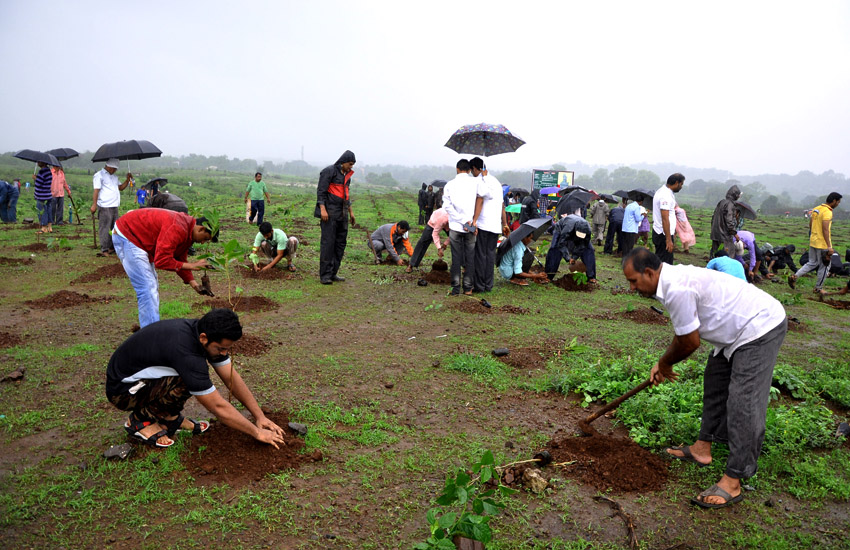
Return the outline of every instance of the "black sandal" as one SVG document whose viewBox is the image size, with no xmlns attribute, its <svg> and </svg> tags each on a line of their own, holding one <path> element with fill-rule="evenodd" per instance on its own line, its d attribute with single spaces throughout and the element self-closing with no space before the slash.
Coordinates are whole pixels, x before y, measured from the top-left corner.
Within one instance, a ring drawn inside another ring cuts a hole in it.
<svg viewBox="0 0 850 550">
<path fill-rule="evenodd" d="M 191 431 L 192 435 L 198 435 L 203 433 L 209 429 L 211 423 L 204 421 L 197 421 L 193 419 L 184 417 L 184 415 L 180 414 L 174 420 L 168 421 L 164 421 L 163 424 L 168 428 L 168 436 L 173 438 L 177 431 L 182 429 L 182 424 L 184 420 L 187 420 L 193 424 L 193 427 Z"/>
<path fill-rule="evenodd" d="M 169 444 L 160 444 L 158 441 L 161 437 L 166 436 L 171 437 L 166 429 L 161 430 L 147 437 L 142 434 L 140 430 L 155 423 L 148 421 L 143 421 L 137 420 L 131 415 L 124 427 L 131 439 L 144 444 L 160 448 L 167 448 L 171 446 L 176 442 L 172 439 Z"/>
</svg>

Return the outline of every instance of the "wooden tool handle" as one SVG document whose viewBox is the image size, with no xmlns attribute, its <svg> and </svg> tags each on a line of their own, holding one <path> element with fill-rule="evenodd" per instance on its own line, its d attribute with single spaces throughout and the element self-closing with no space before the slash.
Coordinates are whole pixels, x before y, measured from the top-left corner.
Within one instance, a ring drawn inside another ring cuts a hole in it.
<svg viewBox="0 0 850 550">
<path fill-rule="evenodd" d="M 591 423 L 600 416 L 618 407 L 622 402 L 650 386 L 652 382 L 649 378 L 647 380 L 619 397 L 610 402 L 594 413 L 587 417 L 584 421 L 587 424 Z"/>
</svg>

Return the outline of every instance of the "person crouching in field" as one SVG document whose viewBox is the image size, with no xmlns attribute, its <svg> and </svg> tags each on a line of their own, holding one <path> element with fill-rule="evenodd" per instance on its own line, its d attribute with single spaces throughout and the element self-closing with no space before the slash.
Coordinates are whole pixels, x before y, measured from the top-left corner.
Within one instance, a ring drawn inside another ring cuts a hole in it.
<svg viewBox="0 0 850 550">
<path fill-rule="evenodd" d="M 192 395 L 211 413 L 227 426 L 245 433 L 276 448 L 285 444 L 282 429 L 264 415 L 253 395 L 233 365 L 228 353 L 232 346 L 242 335 L 242 327 L 236 314 L 228 309 L 213 309 L 200 319 L 174 319 L 155 322 L 133 334 L 113 353 L 107 366 L 105 390 L 108 400 L 119 410 L 131 412 L 124 427 L 131 438 L 151 446 L 166 448 L 174 444 L 173 437 L 178 429 L 192 430 L 193 436 L 205 432 L 210 423 L 186 418 L 181 414 L 186 402 Z M 210 377 L 207 362 L 211 365 L 230 392 L 254 416 L 253 424 L 220 395 Z"/>
<path fill-rule="evenodd" d="M 159 320 L 159 302 L 157 269 L 173 271 L 187 284 L 201 295 L 207 293 L 194 278 L 191 271 L 202 269 L 208 265 L 206 260 L 187 262 L 188 249 L 195 243 L 217 242 L 218 234 L 213 235 L 206 218 L 195 218 L 186 214 L 158 208 L 145 208 L 128 212 L 117 220 L 112 237 L 114 248 L 136 292 L 139 314 L 139 324 L 141 328 Z"/>
<path fill-rule="evenodd" d="M 285 256 L 287 260 L 287 269 L 291 272 L 295 272 L 296 268 L 292 263 L 296 255 L 296 251 L 299 243 L 296 237 L 288 237 L 281 229 L 273 228 L 270 222 L 263 222 L 259 227 L 259 231 L 255 237 L 251 254 L 248 258 L 252 259 L 254 271 L 268 271 L 280 262 Z M 265 258 L 271 260 L 260 268 L 259 253 L 263 254 Z"/>
</svg>

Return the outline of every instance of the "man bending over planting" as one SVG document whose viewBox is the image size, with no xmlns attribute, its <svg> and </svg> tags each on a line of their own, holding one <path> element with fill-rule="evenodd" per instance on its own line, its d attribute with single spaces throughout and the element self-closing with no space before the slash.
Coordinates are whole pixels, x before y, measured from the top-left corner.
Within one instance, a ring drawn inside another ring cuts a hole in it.
<svg viewBox="0 0 850 550">
<path fill-rule="evenodd" d="M 689 446 L 667 448 L 666 452 L 674 458 L 705 466 L 712 462 L 711 447 L 714 442 L 727 443 L 729 450 L 724 476 L 717 483 L 690 501 L 703 508 L 720 508 L 741 501 L 743 497 L 740 479 L 754 476 L 765 433 L 766 413 L 776 359 L 787 330 L 786 314 L 781 304 L 772 296 L 743 280 L 715 271 L 693 266 L 662 263 L 658 256 L 643 248 L 636 248 L 623 259 L 623 270 L 631 288 L 646 297 L 654 297 L 662 303 L 670 315 L 675 334 L 672 342 L 651 370 L 651 380 L 656 384 L 678 378 L 672 367 L 699 349 L 701 338 L 715 346 L 708 358 L 704 373 L 704 389 L 701 425 L 697 441 Z"/>
<path fill-rule="evenodd" d="M 225 424 L 277 448 L 284 443 L 282 429 L 264 415 L 253 395 L 233 366 L 228 353 L 233 344 L 242 336 L 242 327 L 236 314 L 228 309 L 213 309 L 200 319 L 174 319 L 155 322 L 133 334 L 114 352 L 107 366 L 106 393 L 108 400 L 118 409 L 132 412 L 124 427 L 131 438 L 152 446 L 166 448 L 174 444 L 173 436 L 178 429 L 191 430 L 193 434 L 199 434 L 209 429 L 209 423 L 185 418 L 181 413 L 188 398 L 194 395 L 203 406 Z M 207 364 L 211 364 L 232 395 L 247 408 L 255 420 L 254 425 L 223 398 L 211 381 Z"/>
<path fill-rule="evenodd" d="M 299 240 L 295 237 L 288 237 L 281 229 L 273 228 L 270 222 L 264 221 L 259 227 L 259 231 L 255 237 L 252 252 L 249 257 L 252 261 L 254 271 L 268 271 L 280 262 L 285 256 L 287 260 L 287 269 L 291 272 L 297 271 L 292 262 L 295 258 Z M 260 258 L 258 253 L 263 254 L 269 261 L 260 268 Z"/>
</svg>

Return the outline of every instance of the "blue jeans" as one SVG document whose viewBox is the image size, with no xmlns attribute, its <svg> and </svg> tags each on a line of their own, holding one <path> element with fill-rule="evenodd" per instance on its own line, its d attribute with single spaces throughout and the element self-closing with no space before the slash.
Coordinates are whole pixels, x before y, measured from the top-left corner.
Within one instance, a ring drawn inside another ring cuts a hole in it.
<svg viewBox="0 0 850 550">
<path fill-rule="evenodd" d="M 16 207 L 20 193 L 16 186 L 12 186 L 7 195 L 6 209 L 6 213 L 7 221 L 12 223 L 16 223 Z"/>
<path fill-rule="evenodd" d="M 36 200 L 36 207 L 39 214 L 39 222 L 41 226 L 46 226 L 53 223 L 53 198 L 45 200 Z"/>
<path fill-rule="evenodd" d="M 113 232 L 112 241 L 116 254 L 120 260 L 127 274 L 136 293 L 138 305 L 139 324 L 141 328 L 160 320 L 159 311 L 158 278 L 154 264 L 150 262 L 147 253 L 117 233 Z"/>
<path fill-rule="evenodd" d="M 254 219 L 256 213 L 256 222 L 258 226 L 262 224 L 264 216 L 264 211 L 265 201 L 261 199 L 262 200 L 251 200 L 251 208 L 250 219 Z"/>
<path fill-rule="evenodd" d="M 7 214 L 6 206 L 10 190 L 10 186 L 4 181 L 0 181 L 0 220 L 4 223 L 9 221 Z"/>
</svg>

